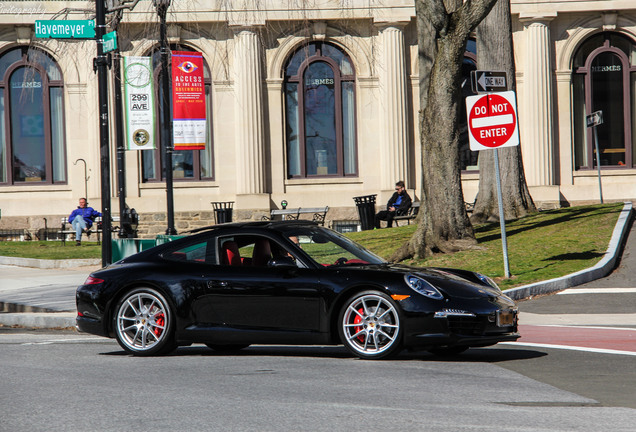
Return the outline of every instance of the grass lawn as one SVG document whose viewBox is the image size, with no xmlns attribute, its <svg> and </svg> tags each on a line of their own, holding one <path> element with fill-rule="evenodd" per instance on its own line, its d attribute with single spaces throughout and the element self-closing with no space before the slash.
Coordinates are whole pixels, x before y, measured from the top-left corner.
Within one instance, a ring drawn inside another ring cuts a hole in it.
<svg viewBox="0 0 636 432">
<path fill-rule="evenodd" d="M 511 278 L 504 278 L 504 268 L 500 226 L 498 222 L 474 227 L 480 249 L 464 251 L 451 254 L 439 254 L 424 260 L 408 260 L 405 265 L 451 267 L 478 271 L 492 278 L 504 289 L 563 276 L 592 266 L 600 260 L 606 251 L 618 217 L 623 207 L 623 203 L 573 207 L 541 212 L 513 221 L 507 221 L 506 228 Z M 416 227 L 410 226 L 354 233 L 349 236 L 384 258 L 389 256 L 412 235 Z"/>
<path fill-rule="evenodd" d="M 408 265 L 450 267 L 479 271 L 493 278 L 504 289 L 561 276 L 593 266 L 604 256 L 623 203 L 574 207 L 545 211 L 514 221 L 507 222 L 506 227 L 511 278 L 505 280 L 499 223 L 475 226 L 479 249 L 459 252 L 452 254 L 440 254 L 423 260 L 403 262 Z M 0 256 L 10 256 L 49 259 L 101 258 L 101 246 L 93 242 L 83 242 L 81 247 L 76 247 L 74 242 L 68 242 L 63 247 L 59 241 L 39 242 L 18 242 L 0 241 Z M 416 226 L 412 224 L 406 226 L 347 234 L 353 239 L 386 259 L 414 233 Z"/>
<path fill-rule="evenodd" d="M 16 241 L 0 241 L 0 256 L 5 256 L 44 259 L 80 259 L 101 258 L 101 244 L 97 244 L 97 242 L 83 241 L 80 247 L 75 246 L 75 241 L 67 241 L 65 246 L 59 241 L 26 241 L 22 242 Z"/>
</svg>

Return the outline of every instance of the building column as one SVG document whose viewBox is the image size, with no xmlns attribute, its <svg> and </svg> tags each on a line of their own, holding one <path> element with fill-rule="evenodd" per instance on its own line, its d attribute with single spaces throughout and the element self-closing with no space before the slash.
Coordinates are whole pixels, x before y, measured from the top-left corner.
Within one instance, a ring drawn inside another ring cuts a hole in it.
<svg viewBox="0 0 636 432">
<path fill-rule="evenodd" d="M 521 21 L 524 25 L 526 57 L 524 69 L 522 110 L 519 115 L 523 122 L 521 143 L 524 162 L 525 175 L 529 186 L 548 186 L 555 185 L 555 152 L 553 114 L 553 101 L 550 34 L 549 23 L 554 17 L 521 17 Z"/>
<path fill-rule="evenodd" d="M 265 193 L 264 157 L 265 153 L 263 108 L 263 85 L 261 61 L 261 48 L 258 35 L 255 31 L 240 27 L 235 33 L 234 63 L 235 75 L 234 85 L 236 98 L 235 109 L 236 153 L 236 167 L 237 195 L 255 195 Z"/>
<path fill-rule="evenodd" d="M 381 149 L 381 190 L 393 190 L 396 181 L 403 180 L 407 183 L 407 187 L 414 187 L 409 184 L 408 173 L 408 121 L 405 55 L 405 45 L 403 29 L 404 24 L 399 23 L 381 24 L 379 37 L 381 50 L 379 71 L 381 99 L 381 107 L 382 127 L 383 131 Z"/>
</svg>

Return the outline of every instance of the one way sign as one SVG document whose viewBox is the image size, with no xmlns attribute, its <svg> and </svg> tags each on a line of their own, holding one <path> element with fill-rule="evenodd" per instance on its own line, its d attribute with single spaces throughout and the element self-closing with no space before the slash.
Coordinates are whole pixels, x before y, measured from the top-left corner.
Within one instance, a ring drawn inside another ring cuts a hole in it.
<svg viewBox="0 0 636 432">
<path fill-rule="evenodd" d="M 472 89 L 474 93 L 495 92 L 502 92 L 507 90 L 507 77 L 506 72 L 500 71 L 484 71 L 476 70 L 471 72 L 471 79 Z"/>
</svg>

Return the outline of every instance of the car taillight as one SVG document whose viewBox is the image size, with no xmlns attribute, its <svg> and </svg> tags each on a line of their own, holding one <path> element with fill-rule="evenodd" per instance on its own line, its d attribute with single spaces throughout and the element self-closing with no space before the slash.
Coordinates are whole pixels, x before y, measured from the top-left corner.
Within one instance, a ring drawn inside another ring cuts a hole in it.
<svg viewBox="0 0 636 432">
<path fill-rule="evenodd" d="M 105 281 L 102 279 L 97 278 L 90 276 L 89 276 L 84 283 L 84 285 L 99 284 L 103 283 Z"/>
</svg>

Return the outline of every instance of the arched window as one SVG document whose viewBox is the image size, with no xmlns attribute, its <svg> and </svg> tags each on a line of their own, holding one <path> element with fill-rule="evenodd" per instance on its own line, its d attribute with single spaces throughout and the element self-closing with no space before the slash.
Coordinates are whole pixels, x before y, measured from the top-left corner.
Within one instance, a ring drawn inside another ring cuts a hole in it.
<svg viewBox="0 0 636 432">
<path fill-rule="evenodd" d="M 64 129 L 63 79 L 61 71 L 55 61 L 44 52 L 28 47 L 17 47 L 0 55 L 0 184 L 11 185 L 20 185 L 37 183 L 58 184 L 66 182 L 66 165 Z"/>
<path fill-rule="evenodd" d="M 292 178 L 300 178 L 324 176 L 334 177 L 353 176 L 357 175 L 356 125 L 355 118 L 355 74 L 351 60 L 342 50 L 330 44 L 322 42 L 312 42 L 296 51 L 288 61 L 285 71 L 285 88 L 287 157 L 287 177 Z"/>
<path fill-rule="evenodd" d="M 207 64 L 204 58 L 204 78 L 206 101 L 207 122 L 206 127 L 206 150 L 191 150 L 173 151 L 172 158 L 173 180 L 178 181 L 187 181 L 210 180 L 214 179 L 212 120 L 212 88 L 211 75 Z M 161 151 L 161 120 L 156 122 L 157 150 L 142 150 L 142 170 L 144 182 L 162 181 L 165 177 L 162 171 L 157 167 L 162 167 Z M 161 56 L 160 50 L 158 48 L 152 52 L 152 62 L 155 80 L 155 90 L 157 95 L 156 118 L 163 119 L 163 90 L 160 84 Z M 178 45 L 172 45 L 170 50 L 187 51 L 192 51 L 191 48 Z M 168 72 L 170 73 L 172 67 L 168 64 Z M 171 93 L 167 97 L 171 99 Z"/>
<path fill-rule="evenodd" d="M 636 46 L 632 40 L 625 36 L 616 33 L 606 32 L 591 37 L 584 42 L 575 54 L 573 68 L 573 107 L 575 146 L 575 165 L 577 169 L 591 169 L 597 166 L 595 154 L 595 145 L 592 138 L 592 129 L 586 127 L 586 116 L 597 111 L 603 111 L 603 124 L 597 127 L 600 166 L 611 168 L 632 168 L 635 164 L 636 133 L 634 133 L 636 122 Z"/>
<path fill-rule="evenodd" d="M 477 64 L 476 41 L 469 38 L 462 63 L 462 81 L 461 85 L 462 97 L 462 106 L 460 109 L 460 123 L 459 121 L 460 135 L 459 154 L 461 169 L 463 171 L 478 171 L 478 158 L 479 152 L 470 150 L 468 131 L 467 115 L 465 107 L 465 101 L 466 97 L 474 95 L 471 84 L 471 72 L 477 69 Z"/>
</svg>

